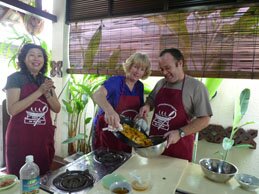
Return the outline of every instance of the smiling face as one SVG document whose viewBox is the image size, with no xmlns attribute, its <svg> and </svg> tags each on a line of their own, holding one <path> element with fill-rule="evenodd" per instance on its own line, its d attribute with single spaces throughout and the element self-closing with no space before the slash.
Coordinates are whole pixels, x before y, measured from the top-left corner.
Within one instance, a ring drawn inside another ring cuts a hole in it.
<svg viewBox="0 0 259 194">
<path fill-rule="evenodd" d="M 129 57 L 123 65 L 123 68 L 127 78 L 129 81 L 134 82 L 138 81 L 140 79 L 145 79 L 149 76 L 151 72 L 150 67 L 151 69 L 151 65 L 148 57 L 146 54 L 138 53 L 134 53 Z"/>
<path fill-rule="evenodd" d="M 40 71 L 44 64 L 44 58 L 43 53 L 40 49 L 36 48 L 33 48 L 29 50 L 25 58 L 24 63 L 25 63 L 27 68 L 33 75 L 37 75 Z"/>
<path fill-rule="evenodd" d="M 173 83 L 175 83 L 184 79 L 183 64 L 183 60 L 179 60 L 179 61 L 174 58 L 170 53 L 164 53 L 159 59 L 159 65 L 160 69 L 166 80 L 167 81 Z"/>
<path fill-rule="evenodd" d="M 144 68 L 143 65 L 136 64 L 132 64 L 131 69 L 130 67 L 128 74 L 127 72 L 127 77 L 130 81 L 135 82 L 142 78 L 146 70 L 145 66 Z"/>
</svg>

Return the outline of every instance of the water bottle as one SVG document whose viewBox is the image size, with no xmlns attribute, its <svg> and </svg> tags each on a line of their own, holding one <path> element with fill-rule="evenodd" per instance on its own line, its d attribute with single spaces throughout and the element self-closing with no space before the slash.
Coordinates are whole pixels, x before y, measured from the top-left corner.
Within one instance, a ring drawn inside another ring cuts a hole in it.
<svg viewBox="0 0 259 194">
<path fill-rule="evenodd" d="M 35 162 L 34 164 L 34 159 L 33 155 L 27 155 L 26 158 L 25 164 L 21 167 L 19 174 L 20 174 L 21 188 L 21 193 L 24 194 L 34 194 L 39 193 L 40 180 L 39 173 L 39 168 L 37 164 Z"/>
</svg>

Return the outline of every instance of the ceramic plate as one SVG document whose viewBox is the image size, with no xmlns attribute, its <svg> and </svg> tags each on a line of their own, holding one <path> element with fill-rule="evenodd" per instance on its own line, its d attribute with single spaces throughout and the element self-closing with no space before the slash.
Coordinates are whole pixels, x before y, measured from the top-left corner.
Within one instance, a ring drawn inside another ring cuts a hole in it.
<svg viewBox="0 0 259 194">
<path fill-rule="evenodd" d="M 0 177 L 0 191 L 3 190 L 10 188 L 16 184 L 18 180 L 18 178 L 14 175 L 3 175 L 1 176 Z"/>
<path fill-rule="evenodd" d="M 122 175 L 116 174 L 110 174 L 108 175 L 107 175 L 103 177 L 101 182 L 102 182 L 103 187 L 106 187 L 104 188 L 109 189 L 110 185 L 115 182 L 119 182 L 123 181 L 127 182 L 127 181 Z"/>
</svg>

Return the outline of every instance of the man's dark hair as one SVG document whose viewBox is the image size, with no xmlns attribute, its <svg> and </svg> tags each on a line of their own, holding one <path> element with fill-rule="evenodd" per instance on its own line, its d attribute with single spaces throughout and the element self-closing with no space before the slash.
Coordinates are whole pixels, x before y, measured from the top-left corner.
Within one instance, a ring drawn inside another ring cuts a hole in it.
<svg viewBox="0 0 259 194">
<path fill-rule="evenodd" d="M 180 50 L 179 50 L 175 48 L 171 48 L 169 49 L 165 49 L 162 51 L 161 52 L 159 56 L 160 57 L 161 57 L 165 54 L 168 53 L 170 54 L 178 61 L 182 60 L 184 65 L 184 57 Z"/>
<path fill-rule="evenodd" d="M 44 60 L 44 64 L 41 70 L 39 71 L 43 74 L 45 74 L 47 71 L 48 57 L 45 50 L 40 46 L 35 44 L 28 43 L 24 45 L 22 46 L 24 47 L 22 47 L 18 56 L 18 64 L 20 68 L 22 71 L 26 71 L 28 70 L 26 65 L 24 61 L 25 61 L 26 56 L 28 53 L 30 49 L 36 48 L 41 50 L 43 54 Z"/>
</svg>

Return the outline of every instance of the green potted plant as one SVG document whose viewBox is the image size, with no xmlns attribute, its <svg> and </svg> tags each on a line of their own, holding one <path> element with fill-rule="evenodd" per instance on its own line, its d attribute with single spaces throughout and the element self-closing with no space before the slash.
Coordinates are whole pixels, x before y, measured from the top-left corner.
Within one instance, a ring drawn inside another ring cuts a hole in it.
<svg viewBox="0 0 259 194">
<path fill-rule="evenodd" d="M 90 146 L 91 134 L 91 129 L 87 130 L 87 124 L 91 122 L 93 116 L 95 111 L 93 111 L 93 115 L 91 117 L 87 117 L 85 113 L 86 113 L 90 100 L 93 104 L 92 95 L 94 91 L 103 83 L 107 76 L 102 76 L 85 74 L 81 78 L 73 76 L 72 74 L 68 84 L 69 95 L 68 100 L 63 99 L 62 101 L 65 106 L 66 110 L 68 114 L 68 124 L 67 122 L 68 130 L 68 138 L 61 143 L 68 144 L 68 151 L 69 155 L 70 155 L 76 152 L 80 152 L 87 153 L 91 150 Z M 95 103 L 94 106 L 95 108 Z"/>
<path fill-rule="evenodd" d="M 226 137 L 223 139 L 222 146 L 224 151 L 219 153 L 221 156 L 223 160 L 227 160 L 227 157 L 229 152 L 233 146 L 235 142 L 234 143 L 235 136 L 238 130 L 242 127 L 254 123 L 253 121 L 247 122 L 243 123 L 245 124 L 240 124 L 241 121 L 247 110 L 249 104 L 250 94 L 250 89 L 246 88 L 247 89 L 243 89 L 239 97 L 239 98 L 236 99 L 235 103 L 232 127 L 230 137 Z M 240 147 L 244 148 L 251 147 L 251 145 L 249 144 L 238 144 L 240 145 L 235 145 L 235 147 Z"/>
</svg>

